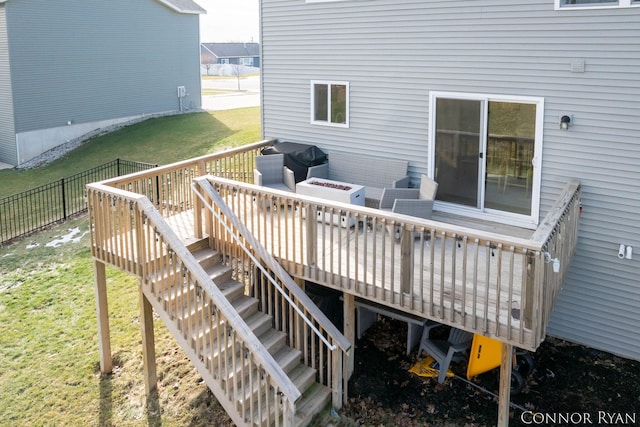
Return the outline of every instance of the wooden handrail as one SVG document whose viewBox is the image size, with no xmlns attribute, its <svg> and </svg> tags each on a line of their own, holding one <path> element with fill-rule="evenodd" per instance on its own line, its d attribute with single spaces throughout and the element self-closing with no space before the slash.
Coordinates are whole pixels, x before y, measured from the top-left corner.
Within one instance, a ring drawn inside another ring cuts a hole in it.
<svg viewBox="0 0 640 427">
<path fill-rule="evenodd" d="M 276 142 L 276 139 L 266 139 L 261 141 L 239 147 L 197 157 L 161 166 L 156 168 L 102 181 L 100 183 L 107 186 L 116 187 L 138 179 L 153 177 L 166 173 L 192 166 L 198 166 L 216 160 L 229 158 L 234 155 L 252 151 L 264 147 L 272 145 Z"/>
<path fill-rule="evenodd" d="M 554 203 L 549 210 L 543 221 L 539 225 L 533 234 L 531 240 L 538 242 L 542 245 L 548 242 L 556 227 L 561 222 L 562 218 L 567 212 L 572 201 L 579 196 L 581 185 L 578 180 L 572 180 L 566 184 L 559 198 Z"/>
<path fill-rule="evenodd" d="M 201 199 L 207 208 L 213 212 L 212 208 L 206 204 L 205 198 L 200 194 L 199 187 L 212 200 L 231 223 L 239 232 L 240 236 L 246 240 L 251 248 L 256 251 L 260 259 L 282 282 L 285 287 L 300 301 L 302 305 L 308 309 L 323 328 L 342 351 L 347 355 L 352 345 L 326 316 L 312 301 L 275 259 L 228 207 L 210 183 L 230 184 L 234 182 L 226 179 L 211 177 L 201 177 L 195 179 L 192 188 Z M 324 343 L 333 351 L 337 348 L 330 343 L 326 339 L 291 299 L 276 283 L 272 281 L 278 291 L 292 306 L 303 320 Z"/>
</svg>

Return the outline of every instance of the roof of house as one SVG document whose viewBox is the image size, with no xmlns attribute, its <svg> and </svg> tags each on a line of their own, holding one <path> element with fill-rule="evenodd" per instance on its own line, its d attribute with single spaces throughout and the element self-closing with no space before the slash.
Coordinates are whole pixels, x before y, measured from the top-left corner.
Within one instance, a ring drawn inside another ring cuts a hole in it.
<svg viewBox="0 0 640 427">
<path fill-rule="evenodd" d="M 227 43 L 201 43 L 201 52 L 202 56 L 211 54 L 219 58 L 240 57 L 254 57 L 260 55 L 259 43 L 251 42 L 231 42 Z"/>
<path fill-rule="evenodd" d="M 192 0 L 156 0 L 174 10 L 180 13 L 189 14 L 206 14 L 206 10 L 201 7 L 195 2 Z"/>
<path fill-rule="evenodd" d="M 187 14 L 206 14 L 206 10 L 199 6 L 195 1 L 191 0 L 155 0 L 174 10 L 180 13 Z M 4 3 L 8 0 L 0 0 L 0 3 Z"/>
</svg>

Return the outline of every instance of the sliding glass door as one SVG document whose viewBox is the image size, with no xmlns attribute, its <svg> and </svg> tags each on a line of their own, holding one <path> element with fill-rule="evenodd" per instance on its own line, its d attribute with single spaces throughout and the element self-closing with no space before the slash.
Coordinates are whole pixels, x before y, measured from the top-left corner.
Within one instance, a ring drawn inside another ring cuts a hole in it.
<svg viewBox="0 0 640 427">
<path fill-rule="evenodd" d="M 522 98 L 509 99 L 457 94 L 436 94 L 431 96 L 431 136 L 433 177 L 439 183 L 437 198 L 441 210 L 464 213 L 475 213 L 512 223 L 529 225 L 537 223 L 539 191 L 539 168 L 536 164 L 541 147 L 542 99 Z"/>
</svg>

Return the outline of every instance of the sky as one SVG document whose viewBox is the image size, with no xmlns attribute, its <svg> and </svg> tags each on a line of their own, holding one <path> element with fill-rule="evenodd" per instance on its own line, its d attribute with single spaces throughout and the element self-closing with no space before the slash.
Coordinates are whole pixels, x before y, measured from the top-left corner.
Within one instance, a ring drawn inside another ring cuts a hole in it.
<svg viewBox="0 0 640 427">
<path fill-rule="evenodd" d="M 204 43 L 209 42 L 227 42 L 231 41 L 240 42 L 250 41 L 259 42 L 259 20 L 258 16 L 259 0 L 195 0 L 199 5 L 207 11 L 206 15 L 200 15 L 200 41 Z"/>
</svg>

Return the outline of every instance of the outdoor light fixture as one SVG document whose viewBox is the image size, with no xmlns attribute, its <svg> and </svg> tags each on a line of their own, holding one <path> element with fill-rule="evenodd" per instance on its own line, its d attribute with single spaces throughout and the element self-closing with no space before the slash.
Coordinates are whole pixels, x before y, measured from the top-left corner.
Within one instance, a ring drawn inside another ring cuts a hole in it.
<svg viewBox="0 0 640 427">
<path fill-rule="evenodd" d="M 571 116 L 567 115 L 562 115 L 560 119 L 560 129 L 567 130 L 571 121 Z"/>
</svg>

